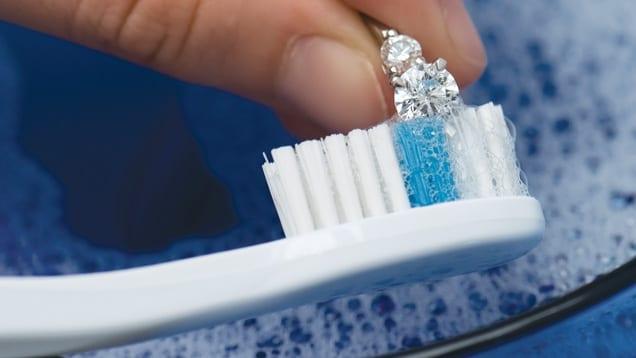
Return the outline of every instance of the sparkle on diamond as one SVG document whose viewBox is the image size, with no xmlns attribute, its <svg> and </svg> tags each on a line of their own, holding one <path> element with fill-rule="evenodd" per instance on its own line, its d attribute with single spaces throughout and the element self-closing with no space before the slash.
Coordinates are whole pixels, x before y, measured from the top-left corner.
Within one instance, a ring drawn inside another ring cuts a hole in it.
<svg viewBox="0 0 636 358">
<path fill-rule="evenodd" d="M 422 62 L 417 62 L 407 70 L 400 77 L 400 82 L 395 89 L 395 106 L 400 117 L 404 119 L 410 119 L 418 117 L 449 113 L 456 102 L 459 94 L 459 88 L 453 76 L 446 70 L 438 70 L 434 64 L 429 64 Z"/>
</svg>

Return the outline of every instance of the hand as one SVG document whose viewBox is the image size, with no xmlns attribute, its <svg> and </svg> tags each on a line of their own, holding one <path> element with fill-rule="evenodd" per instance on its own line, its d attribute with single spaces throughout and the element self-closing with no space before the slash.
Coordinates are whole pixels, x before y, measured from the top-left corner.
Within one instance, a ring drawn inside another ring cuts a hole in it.
<svg viewBox="0 0 636 358">
<path fill-rule="evenodd" d="M 59 36 L 124 58 L 191 82 L 219 87 L 272 106 L 289 129 L 303 137 L 319 136 L 329 132 L 363 128 L 389 117 L 393 111 L 392 90 L 382 72 L 378 46 L 358 14 L 362 12 L 417 39 L 422 44 L 425 57 L 430 61 L 443 56 L 448 62 L 448 67 L 462 86 L 475 80 L 483 70 L 486 60 L 484 49 L 461 0 L 88 0 L 14 0 L 0 2 L 0 19 Z"/>
</svg>

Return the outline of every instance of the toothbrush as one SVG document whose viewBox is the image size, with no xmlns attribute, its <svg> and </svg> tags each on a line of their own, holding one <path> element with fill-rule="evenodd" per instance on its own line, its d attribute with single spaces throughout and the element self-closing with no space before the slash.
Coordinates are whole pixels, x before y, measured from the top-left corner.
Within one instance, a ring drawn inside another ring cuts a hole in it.
<svg viewBox="0 0 636 358">
<path fill-rule="evenodd" d="M 385 30 L 382 50 L 385 72 L 390 74 L 395 91 L 395 105 L 398 113 L 393 119 L 367 130 L 356 129 L 345 135 L 337 134 L 318 140 L 305 141 L 296 145 L 277 148 L 271 151 L 272 161 L 265 155 L 263 171 L 286 237 L 305 234 L 312 231 L 424 206 L 457 200 L 499 197 L 528 196 L 528 190 L 517 162 L 514 147 L 514 133 L 505 118 L 501 106 L 488 103 L 475 108 L 464 105 L 459 95 L 459 89 L 453 77 L 445 68 L 446 63 L 442 58 L 430 64 L 422 58 L 420 44 L 410 37 L 398 34 L 395 30 Z"/>
<path fill-rule="evenodd" d="M 367 130 L 356 129 L 346 135 L 335 134 L 319 140 L 308 140 L 296 145 L 277 148 L 271 151 L 272 162 L 266 156 L 263 170 L 283 228 L 287 237 L 298 235 L 332 226 L 433 204 L 456 200 L 498 197 L 527 196 L 528 191 L 515 156 L 514 139 L 501 107 L 489 103 L 475 108 L 466 107 L 448 120 L 437 117 L 425 117 L 407 121 L 388 121 Z"/>
<path fill-rule="evenodd" d="M 393 30 L 385 30 L 382 51 L 386 69 L 395 88 L 398 117 L 372 128 L 352 131 L 273 150 L 262 167 L 286 238 L 234 250 L 115 272 L 47 277 L 0 277 L 0 357 L 53 355 L 126 343 L 210 325 L 242 319 L 277 310 L 411 282 L 431 280 L 494 267 L 524 254 L 538 244 L 546 226 L 539 202 L 529 195 L 514 153 L 514 133 L 508 129 L 501 107 L 490 103 L 472 109 L 462 104 L 457 86 L 441 59 L 430 65 L 422 58 L 416 41 Z"/>
</svg>

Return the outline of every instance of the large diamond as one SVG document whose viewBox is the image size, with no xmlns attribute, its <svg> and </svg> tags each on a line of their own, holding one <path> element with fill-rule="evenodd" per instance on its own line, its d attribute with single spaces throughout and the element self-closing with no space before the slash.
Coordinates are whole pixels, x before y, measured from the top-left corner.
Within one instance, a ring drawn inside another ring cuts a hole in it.
<svg viewBox="0 0 636 358">
<path fill-rule="evenodd" d="M 396 84 L 394 100 L 397 111 L 399 115 L 402 119 L 409 119 L 426 116 L 441 115 L 449 113 L 457 101 L 459 93 L 458 85 L 452 75 L 446 69 L 438 69 L 435 64 L 428 64 L 421 61 L 417 61 L 407 70 L 400 77 Z"/>
<path fill-rule="evenodd" d="M 395 68 L 400 73 L 410 66 L 413 60 L 421 56 L 421 48 L 419 43 L 414 39 L 405 35 L 395 35 L 397 36 L 392 36 L 386 39 L 382 45 L 381 50 L 381 55 L 385 65 L 388 68 Z"/>
</svg>

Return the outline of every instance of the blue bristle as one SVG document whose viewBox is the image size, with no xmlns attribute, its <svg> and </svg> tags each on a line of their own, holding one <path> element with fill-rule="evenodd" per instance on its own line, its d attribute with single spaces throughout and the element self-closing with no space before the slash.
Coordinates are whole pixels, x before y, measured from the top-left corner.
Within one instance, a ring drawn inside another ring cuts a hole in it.
<svg viewBox="0 0 636 358">
<path fill-rule="evenodd" d="M 443 118 L 435 117 L 433 118 L 418 118 L 406 121 L 396 122 L 393 126 L 393 134 L 396 151 L 409 195 L 409 199 L 412 207 L 416 207 L 454 200 L 458 198 L 457 191 L 447 147 L 447 142 L 444 130 Z"/>
</svg>

